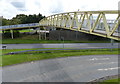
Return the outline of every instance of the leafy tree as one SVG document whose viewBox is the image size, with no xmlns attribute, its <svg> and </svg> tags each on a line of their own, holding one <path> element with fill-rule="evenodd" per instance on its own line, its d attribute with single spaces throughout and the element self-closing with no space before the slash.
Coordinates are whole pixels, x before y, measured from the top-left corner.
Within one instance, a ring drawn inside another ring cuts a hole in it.
<svg viewBox="0 0 120 84">
<path fill-rule="evenodd" d="M 43 15 L 39 13 L 38 15 L 34 14 L 35 15 L 31 15 L 19 14 L 17 15 L 11 19 L 7 19 L 3 18 L 2 22 L 4 27 L 5 24 L 6 25 L 10 25 L 23 24 L 34 23 L 38 23 L 41 19 L 45 18 L 45 16 L 41 16 Z"/>
<path fill-rule="evenodd" d="M 44 16 L 43 16 L 40 14 L 36 15 L 36 14 L 32 15 L 27 16 L 23 22 L 23 24 L 32 23 L 37 23 L 42 19 L 46 17 Z"/>
<path fill-rule="evenodd" d="M 7 25 L 8 25 L 9 21 L 7 19 L 3 18 L 2 19 L 2 26 Z"/>
</svg>

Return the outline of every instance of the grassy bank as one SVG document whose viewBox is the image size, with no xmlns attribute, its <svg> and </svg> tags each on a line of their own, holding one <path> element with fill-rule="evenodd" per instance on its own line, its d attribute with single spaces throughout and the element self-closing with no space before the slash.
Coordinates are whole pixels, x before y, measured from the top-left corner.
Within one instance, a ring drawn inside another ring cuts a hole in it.
<svg viewBox="0 0 120 84">
<path fill-rule="evenodd" d="M 39 51 L 27 52 L 18 54 L 8 55 L 2 55 L 2 66 L 12 65 L 15 64 L 27 62 L 38 60 L 49 59 L 62 57 L 75 56 L 91 55 L 105 55 L 110 54 L 110 55 L 114 54 L 118 54 L 118 49 L 114 49 L 111 53 L 110 49 L 89 49 L 91 50 L 85 49 L 87 50 L 64 50 L 50 51 L 45 51 L 47 52 L 43 51 Z M 10 50 L 3 50 L 4 54 L 5 52 L 7 53 L 12 51 Z M 16 49 L 15 51 L 17 51 Z"/>
<path fill-rule="evenodd" d="M 25 30 L 19 30 L 19 32 L 34 32 L 36 30 L 27 29 L 23 29 Z"/>
<path fill-rule="evenodd" d="M 63 41 L 59 41 L 49 40 L 42 40 L 28 39 L 3 39 L 2 42 L 2 44 L 28 44 L 41 43 L 63 43 Z M 77 41 L 64 41 L 64 43 L 83 43 L 85 42 Z"/>
<path fill-rule="evenodd" d="M 98 84 L 119 84 L 120 80 L 119 82 L 120 78 L 118 79 L 116 79 L 106 80 Z"/>
<path fill-rule="evenodd" d="M 26 39 L 19 38 L 15 39 L 4 39 L 2 40 L 2 44 L 28 44 L 41 43 L 63 43 L 63 41 L 53 40 L 43 40 L 33 39 L 35 38 L 31 39 Z M 73 41 L 65 40 L 64 43 L 111 43 L 108 41 Z M 30 36 L 30 38 L 31 38 L 31 37 Z"/>
<path fill-rule="evenodd" d="M 2 44 L 26 44 L 30 43 L 28 44 L 37 43 L 63 43 L 63 41 L 57 40 L 39 40 L 38 37 L 39 39 L 38 35 L 34 34 L 36 35 L 25 35 L 27 34 L 23 35 L 23 33 L 20 37 L 12 39 L 10 37 L 9 39 L 5 38 L 7 39 L 3 38 L 2 40 Z M 110 43 L 110 41 L 105 41 L 101 40 L 95 41 L 86 41 L 88 40 L 84 41 L 77 41 L 65 40 L 64 43 Z M 22 29 L 21 31 L 23 31 Z"/>
</svg>

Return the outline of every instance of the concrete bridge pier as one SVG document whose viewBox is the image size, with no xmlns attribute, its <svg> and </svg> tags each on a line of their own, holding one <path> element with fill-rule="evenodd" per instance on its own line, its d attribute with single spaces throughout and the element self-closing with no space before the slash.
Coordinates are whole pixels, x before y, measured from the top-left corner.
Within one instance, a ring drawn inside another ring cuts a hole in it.
<svg viewBox="0 0 120 84">
<path fill-rule="evenodd" d="M 47 40 L 47 34 L 46 30 L 47 32 L 47 27 L 44 27 L 44 31 L 45 29 L 44 34 L 44 40 Z"/>
<path fill-rule="evenodd" d="M 38 34 L 39 36 L 38 35 L 39 39 L 39 40 L 43 40 L 41 39 L 47 40 L 47 31 L 46 33 L 47 30 L 44 26 L 44 30 L 42 32 L 40 27 L 39 26 Z"/>
<path fill-rule="evenodd" d="M 41 40 L 41 32 L 39 27 L 39 34 L 38 32 L 39 36 L 39 40 Z"/>
<path fill-rule="evenodd" d="M 45 29 L 44 36 L 45 41 L 46 39 L 46 28 L 44 28 Z"/>
<path fill-rule="evenodd" d="M 46 35 L 46 29 L 45 32 L 45 40 L 47 40 Z"/>
<path fill-rule="evenodd" d="M 11 38 L 14 39 L 13 30 L 9 30 L 11 31 Z"/>
</svg>

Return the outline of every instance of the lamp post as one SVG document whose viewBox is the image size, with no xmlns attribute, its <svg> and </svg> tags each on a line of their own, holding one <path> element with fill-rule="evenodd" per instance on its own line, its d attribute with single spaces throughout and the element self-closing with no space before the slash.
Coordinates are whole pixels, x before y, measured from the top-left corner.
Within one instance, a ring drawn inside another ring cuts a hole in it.
<svg viewBox="0 0 120 84">
<path fill-rule="evenodd" d="M 64 37 L 61 37 L 61 38 L 63 45 L 63 49 L 64 47 Z"/>
<path fill-rule="evenodd" d="M 111 41 L 111 51 L 113 51 L 114 40 L 112 38 Z"/>
</svg>

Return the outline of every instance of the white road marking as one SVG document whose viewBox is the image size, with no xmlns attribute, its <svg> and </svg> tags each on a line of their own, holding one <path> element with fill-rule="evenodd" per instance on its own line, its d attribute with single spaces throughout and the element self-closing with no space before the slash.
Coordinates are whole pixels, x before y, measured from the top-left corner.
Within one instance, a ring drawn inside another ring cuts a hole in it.
<svg viewBox="0 0 120 84">
<path fill-rule="evenodd" d="M 93 59 L 88 59 L 92 61 L 97 60 L 109 60 L 111 58 L 91 58 Z"/>
<path fill-rule="evenodd" d="M 97 63 L 100 64 L 118 64 L 118 62 L 107 62 L 109 63 L 106 62 L 104 63 Z"/>
<path fill-rule="evenodd" d="M 110 68 L 102 69 L 98 69 L 98 71 L 105 71 L 112 70 L 119 69 L 120 67 L 113 67 L 115 68 Z"/>
<path fill-rule="evenodd" d="M 35 63 L 33 61 L 30 63 Z"/>
</svg>

